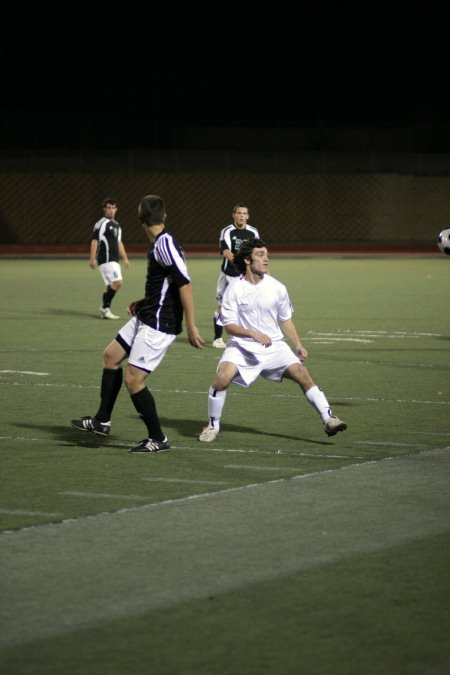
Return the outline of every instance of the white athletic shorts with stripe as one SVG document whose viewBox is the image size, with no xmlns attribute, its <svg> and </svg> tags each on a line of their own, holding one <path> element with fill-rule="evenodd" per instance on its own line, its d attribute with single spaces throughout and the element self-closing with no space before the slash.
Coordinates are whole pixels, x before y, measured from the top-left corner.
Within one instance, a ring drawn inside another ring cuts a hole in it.
<svg viewBox="0 0 450 675">
<path fill-rule="evenodd" d="M 110 262 L 101 264 L 98 268 L 101 275 L 106 286 L 110 285 L 112 282 L 123 279 L 122 275 L 121 266 L 118 262 Z"/>
<path fill-rule="evenodd" d="M 219 362 L 218 366 L 224 362 L 230 362 L 236 365 L 239 371 L 232 381 L 234 383 L 246 387 L 250 386 L 257 378 L 260 375 L 266 379 L 280 382 L 287 367 L 295 363 L 301 363 L 300 360 L 284 340 L 274 341 L 271 346 L 255 353 L 245 350 L 230 338 Z"/>
<path fill-rule="evenodd" d="M 128 359 L 129 364 L 147 372 L 154 372 L 163 359 L 168 349 L 176 338 L 176 335 L 164 333 L 152 328 L 138 320 L 137 317 L 133 317 L 119 331 L 120 336 L 131 349 Z"/>
</svg>

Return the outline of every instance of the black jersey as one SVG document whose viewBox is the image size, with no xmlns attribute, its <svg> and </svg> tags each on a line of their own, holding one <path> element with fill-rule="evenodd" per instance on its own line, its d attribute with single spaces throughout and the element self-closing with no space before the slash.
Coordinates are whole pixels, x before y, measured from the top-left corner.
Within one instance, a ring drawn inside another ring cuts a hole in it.
<svg viewBox="0 0 450 675">
<path fill-rule="evenodd" d="M 102 217 L 94 226 L 92 238 L 98 240 L 97 257 L 98 265 L 110 262 L 119 262 L 119 249 L 118 245 L 122 237 L 122 231 L 118 222 L 112 219 Z"/>
<path fill-rule="evenodd" d="M 228 248 L 234 255 L 243 241 L 254 237 L 259 238 L 259 234 L 257 228 L 248 224 L 243 228 L 238 228 L 233 224 L 231 224 L 224 228 L 223 228 L 220 234 L 219 244 L 221 254 Z M 221 271 L 227 275 L 233 277 L 241 276 L 240 274 L 226 257 L 223 257 L 221 267 Z"/>
<path fill-rule="evenodd" d="M 182 331 L 183 311 L 179 293 L 179 287 L 191 283 L 182 247 L 168 231 L 164 229 L 156 238 L 149 250 L 146 282 L 145 287 L 145 299 L 140 303 L 137 315 L 142 322 L 161 332 L 178 335 Z"/>
</svg>

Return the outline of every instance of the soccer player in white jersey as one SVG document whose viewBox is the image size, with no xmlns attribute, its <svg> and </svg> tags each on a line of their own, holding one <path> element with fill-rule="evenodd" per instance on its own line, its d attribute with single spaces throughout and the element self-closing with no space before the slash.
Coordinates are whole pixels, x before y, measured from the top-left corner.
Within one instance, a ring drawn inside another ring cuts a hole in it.
<svg viewBox="0 0 450 675">
<path fill-rule="evenodd" d="M 300 386 L 306 398 L 319 414 L 323 423 L 325 432 L 329 437 L 347 429 L 347 424 L 332 414 L 330 405 L 324 393 L 315 383 L 303 362 L 308 357 L 308 352 L 301 342 L 292 318 L 293 310 L 286 286 L 268 274 L 269 260 L 268 249 L 260 238 L 252 238 L 242 243 L 234 258 L 234 263 L 241 276 L 237 281 L 227 287 L 223 297 L 221 309 L 221 320 L 227 333 L 231 336 L 218 365 L 215 377 L 208 391 L 208 422 L 198 439 L 203 442 L 213 442 L 218 435 L 227 389 L 231 383 L 249 387 L 259 375 L 271 381 L 280 381 L 284 378 L 292 380 Z M 290 341 L 292 348 L 285 342 L 285 337 Z"/>
<path fill-rule="evenodd" d="M 130 452 L 161 452 L 171 448 L 161 427 L 153 395 L 146 385 L 145 380 L 160 364 L 177 335 L 181 333 L 184 317 L 189 343 L 196 348 L 203 348 L 204 342 L 195 323 L 192 287 L 182 247 L 165 227 L 166 214 L 164 201 L 158 195 L 147 195 L 140 201 L 138 215 L 150 242 L 144 298 L 129 305 L 128 313 L 131 317 L 103 352 L 103 367 L 100 392 L 100 405 L 95 415 L 72 420 L 71 425 L 78 430 L 108 437 L 110 432 L 112 412 L 123 381 L 122 363 L 126 358 L 125 385 L 135 409 L 147 429 L 148 437 L 129 449 Z"/>
</svg>

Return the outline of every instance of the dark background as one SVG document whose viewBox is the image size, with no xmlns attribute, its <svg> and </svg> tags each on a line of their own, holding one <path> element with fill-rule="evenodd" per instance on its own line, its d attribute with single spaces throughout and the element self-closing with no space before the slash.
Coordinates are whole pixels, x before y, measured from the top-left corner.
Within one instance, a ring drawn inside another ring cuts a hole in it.
<svg viewBox="0 0 450 675">
<path fill-rule="evenodd" d="M 324 150 L 325 135 L 317 132 L 330 128 L 378 130 L 386 149 L 428 152 L 450 152 L 449 10 L 445 3 L 428 2 L 388 3 L 375 2 L 354 3 L 277 4 L 261 5 L 170 2 L 163 4 L 129 5 L 65 5 L 56 11 L 38 4 L 5 11 L 1 28 L 1 119 L 0 151 L 102 151 L 188 148 L 193 143 L 202 146 L 202 129 L 208 128 L 207 146 L 220 145 L 223 128 L 260 128 L 263 145 L 276 147 L 276 129 L 305 129 L 311 140 L 309 149 Z M 347 141 L 351 150 L 370 150 L 370 132 Z M 245 151 L 246 137 L 243 133 L 239 142 Z M 182 132 L 194 128 L 195 134 Z"/>
</svg>

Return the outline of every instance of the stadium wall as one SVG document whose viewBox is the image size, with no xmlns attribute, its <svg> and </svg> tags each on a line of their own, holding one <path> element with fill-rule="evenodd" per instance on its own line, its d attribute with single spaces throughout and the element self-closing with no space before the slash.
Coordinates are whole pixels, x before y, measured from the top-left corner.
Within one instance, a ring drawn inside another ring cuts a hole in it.
<svg viewBox="0 0 450 675">
<path fill-rule="evenodd" d="M 232 206 L 241 201 L 249 206 L 252 224 L 257 225 L 269 244 L 281 247 L 367 245 L 434 247 L 438 232 L 450 224 L 450 176 L 363 170 L 347 162 L 346 167 L 330 167 L 325 171 L 318 165 L 310 164 L 309 170 L 278 158 L 265 163 L 263 157 L 239 164 L 232 171 L 230 164 L 210 161 L 204 156 L 203 161 L 184 165 L 179 157 L 165 164 L 154 157 L 132 162 L 105 157 L 95 163 L 57 160 L 39 167 L 15 160 L 9 167 L 0 167 L 0 244 L 24 246 L 61 245 L 88 246 L 94 222 L 101 216 L 101 200 L 107 196 L 114 196 L 119 203 L 118 219 L 124 231 L 126 245 L 141 245 L 144 239 L 137 215 L 137 206 L 143 195 L 151 193 L 159 194 L 166 199 L 169 228 L 173 228 L 181 242 L 188 247 L 216 247 L 220 228 L 230 223 Z"/>
</svg>

